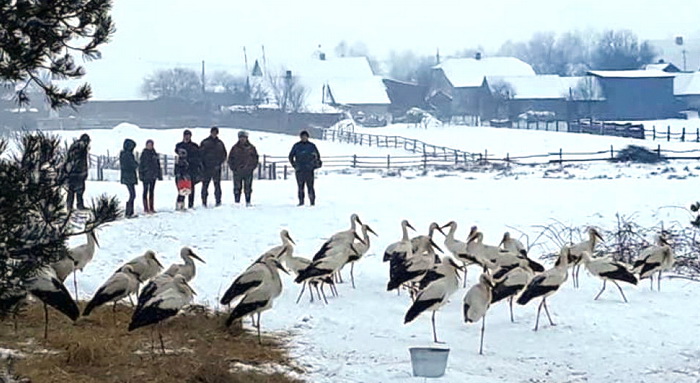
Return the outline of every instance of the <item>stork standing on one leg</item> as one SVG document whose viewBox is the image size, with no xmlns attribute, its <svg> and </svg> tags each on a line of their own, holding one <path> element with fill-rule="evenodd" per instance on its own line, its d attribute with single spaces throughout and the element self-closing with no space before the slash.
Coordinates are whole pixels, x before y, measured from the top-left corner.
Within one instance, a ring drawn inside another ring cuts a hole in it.
<svg viewBox="0 0 700 383">
<path fill-rule="evenodd" d="M 348 261 L 351 265 L 350 273 L 353 290 L 355 288 L 354 273 L 354 264 L 360 260 L 367 252 L 370 246 L 370 240 L 369 233 L 379 236 L 367 225 L 363 224 L 361 228 L 363 242 L 356 243 L 354 247 L 356 251 L 355 254 L 349 257 Z"/>
<path fill-rule="evenodd" d="M 492 301 L 492 297 L 493 281 L 491 277 L 488 273 L 482 273 L 478 283 L 470 288 L 465 295 L 463 301 L 463 311 L 464 321 L 467 323 L 473 323 L 481 319 L 482 323 L 480 339 L 480 345 L 479 354 L 483 354 L 483 344 L 485 328 L 485 317 Z"/>
<path fill-rule="evenodd" d="M 261 313 L 271 308 L 273 302 L 281 293 L 282 289 L 282 285 L 278 270 L 286 271 L 276 258 L 269 257 L 255 264 L 235 280 L 226 292 L 221 300 L 221 304 L 229 304 L 239 296 L 244 296 L 232 310 L 226 322 L 226 326 L 230 326 L 234 321 L 247 315 L 253 315 L 257 314 L 257 330 L 259 343 L 262 344 L 260 327 L 261 325 L 260 321 Z"/>
<path fill-rule="evenodd" d="M 439 343 L 437 336 L 435 322 L 435 314 L 438 309 L 447 303 L 451 295 L 459 289 L 459 278 L 458 271 L 464 267 L 458 265 L 452 257 L 446 256 L 441 263 L 446 271 L 445 275 L 441 278 L 434 280 L 418 293 L 412 305 L 407 312 L 404 319 L 404 323 L 406 324 L 411 322 L 422 313 L 428 311 L 432 311 L 432 316 L 431 320 L 434 339 L 435 343 Z"/>
<path fill-rule="evenodd" d="M 74 278 L 74 283 L 75 299 L 78 300 L 77 273 L 76 275 L 77 270 L 83 271 L 85 266 L 93 259 L 95 253 L 96 247 L 99 247 L 99 243 L 94 229 L 86 232 L 87 239 L 87 243 L 78 246 L 69 250 L 67 256 L 51 265 L 56 272 L 56 276 L 61 282 L 65 281 L 68 275 L 72 273 Z"/>
<path fill-rule="evenodd" d="M 568 262 L 571 250 L 569 247 L 564 247 L 561 251 L 558 259 L 554 267 L 534 277 L 528 284 L 517 301 L 518 304 L 523 305 L 536 298 L 543 298 L 538 308 L 535 328 L 534 331 L 538 330 L 539 319 L 541 310 L 544 307 L 551 326 L 555 325 L 550 316 L 546 303 L 546 298 L 554 294 L 564 283 L 567 279 L 568 275 Z"/>
</svg>

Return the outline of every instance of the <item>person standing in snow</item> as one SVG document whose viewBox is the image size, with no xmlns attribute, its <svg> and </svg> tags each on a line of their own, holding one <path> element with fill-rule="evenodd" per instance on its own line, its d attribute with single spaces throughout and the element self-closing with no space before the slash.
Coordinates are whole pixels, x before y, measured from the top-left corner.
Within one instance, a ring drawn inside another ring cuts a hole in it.
<svg viewBox="0 0 700 383">
<path fill-rule="evenodd" d="M 298 196 L 299 202 L 298 206 L 303 206 L 305 197 L 304 192 L 305 185 L 308 190 L 309 199 L 311 207 L 315 205 L 314 171 L 322 166 L 319 152 L 315 144 L 309 141 L 309 133 L 305 130 L 300 133 L 300 141 L 295 144 L 292 148 L 289 155 L 289 161 L 294 169 L 298 187 Z"/>
<path fill-rule="evenodd" d="M 203 140 L 200 145 L 200 149 L 202 164 L 202 187 L 201 196 L 203 206 L 207 207 L 208 190 L 209 184 L 213 179 L 214 187 L 214 191 L 216 206 L 220 206 L 222 194 L 220 182 L 221 180 L 221 170 L 222 164 L 226 161 L 227 153 L 224 143 L 218 137 L 219 129 L 213 126 L 210 131 L 210 136 Z"/>
<path fill-rule="evenodd" d="M 85 210 L 83 196 L 85 189 L 85 183 L 88 176 L 88 154 L 90 141 L 90 137 L 86 134 L 82 134 L 79 139 L 69 147 L 64 165 L 62 170 L 67 183 L 68 191 L 66 202 L 68 211 L 73 211 L 73 204 L 75 199 L 77 210 Z"/>
<path fill-rule="evenodd" d="M 238 134 L 238 141 L 230 150 L 228 158 L 228 164 L 233 173 L 234 195 L 235 203 L 240 203 L 242 188 L 245 194 L 246 205 L 250 207 L 251 201 L 253 174 L 255 169 L 258 165 L 259 157 L 255 146 L 250 143 L 248 139 L 248 133 L 242 129 Z"/>
<path fill-rule="evenodd" d="M 190 165 L 188 161 L 188 152 L 183 147 L 177 151 L 177 160 L 174 169 L 175 179 L 178 192 L 176 203 L 176 210 L 185 210 L 185 196 L 191 195 L 193 191 L 193 184 L 190 173 L 189 174 Z"/>
<path fill-rule="evenodd" d="M 122 150 L 119 158 L 121 175 L 120 180 L 122 184 L 126 185 L 129 193 L 129 198 L 126 204 L 125 215 L 128 219 L 134 217 L 134 201 L 136 196 L 135 185 L 138 183 L 137 172 L 139 165 L 134 155 L 133 151 L 136 145 L 134 141 L 130 139 L 125 139 Z"/>
<path fill-rule="evenodd" d="M 141 154 L 139 164 L 139 176 L 143 184 L 143 197 L 144 211 L 147 213 L 155 213 L 154 206 L 154 193 L 156 181 L 163 179 L 162 175 L 162 171 L 159 158 L 159 154 L 154 150 L 154 141 L 149 139 L 146 143 L 146 147 Z"/>
<path fill-rule="evenodd" d="M 188 197 L 188 202 L 189 208 L 193 208 L 194 204 L 195 190 L 195 186 L 201 179 L 201 172 L 200 149 L 198 145 L 191 140 L 192 134 L 190 130 L 186 129 L 183 133 L 183 141 L 177 144 L 175 148 L 175 153 L 178 154 L 181 148 L 187 151 L 188 173 L 191 179 L 192 185 L 191 192 Z"/>
</svg>

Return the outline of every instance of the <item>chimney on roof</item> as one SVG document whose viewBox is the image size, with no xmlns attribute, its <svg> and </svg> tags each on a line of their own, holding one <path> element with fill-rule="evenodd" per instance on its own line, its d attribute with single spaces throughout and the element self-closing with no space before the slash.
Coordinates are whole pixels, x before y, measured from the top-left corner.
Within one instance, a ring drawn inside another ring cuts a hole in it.
<svg viewBox="0 0 700 383">
<path fill-rule="evenodd" d="M 326 54 L 323 52 L 322 51 L 319 55 L 319 59 L 322 61 L 325 61 L 326 59 Z"/>
<path fill-rule="evenodd" d="M 481 52 L 476 52 L 475 55 L 475 59 L 477 60 L 481 60 L 482 56 Z"/>
<path fill-rule="evenodd" d="M 291 70 L 287 70 L 285 75 L 285 79 L 287 80 L 291 80 L 292 78 L 292 72 Z"/>
</svg>

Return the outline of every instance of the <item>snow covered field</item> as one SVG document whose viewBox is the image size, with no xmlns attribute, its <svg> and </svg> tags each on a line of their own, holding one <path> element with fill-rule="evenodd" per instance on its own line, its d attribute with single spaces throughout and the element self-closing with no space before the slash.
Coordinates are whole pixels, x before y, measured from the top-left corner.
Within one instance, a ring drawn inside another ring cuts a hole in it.
<svg viewBox="0 0 700 383">
<path fill-rule="evenodd" d="M 212 209 L 197 209 L 183 213 L 173 212 L 175 188 L 169 181 L 157 183 L 156 215 L 118 222 L 100 232 L 101 249 L 79 279 L 82 296 L 87 299 L 120 263 L 149 249 L 156 249 L 165 265 L 177 261 L 180 246 L 191 245 L 208 263 L 201 266 L 193 283 L 198 301 L 216 306 L 217 298 L 249 263 L 268 248 L 277 244 L 279 229 L 288 228 L 298 245 L 295 254 L 310 257 L 330 234 L 347 228 L 349 215 L 355 211 L 381 235 L 371 243 L 370 255 L 356 266 L 356 291 L 347 284 L 339 285 L 340 297 L 331 299 L 329 306 L 303 298 L 298 306 L 294 302 L 301 288 L 285 275 L 283 294 L 262 318 L 263 329 L 294 334 L 294 354 L 310 373 L 310 382 L 389 382 L 422 381 L 411 377 L 408 347 L 431 343 L 430 315 L 421 316 L 412 324 L 403 326 L 403 317 L 410 304 L 409 296 L 385 292 L 389 266 L 380 261 L 385 246 L 400 239 L 400 220 L 406 218 L 423 233 L 430 222 L 459 221 L 462 240 L 473 223 L 479 225 L 489 243 L 497 243 L 507 224 L 533 234 L 532 226 L 556 218 L 570 224 L 612 226 L 615 213 L 637 213 L 641 224 L 654 224 L 662 220 L 688 220 L 678 209 L 657 210 L 659 206 L 685 205 L 696 200 L 700 179 L 668 180 L 663 175 L 647 179 L 575 180 L 532 177 L 495 179 L 487 176 L 474 180 L 463 174 L 448 176 L 382 177 L 376 174 L 332 175 L 318 177 L 318 207 L 295 208 L 295 186 L 293 181 L 261 181 L 254 183 L 254 207 L 250 209 L 231 206 L 231 183 L 224 183 L 224 206 Z M 648 282 L 636 287 L 624 285 L 630 304 L 621 303 L 615 289 L 608 290 L 598 302 L 592 301 L 601 283 L 589 277 L 582 277 L 582 289 L 574 290 L 569 282 L 551 299 L 550 307 L 557 327 L 543 326 L 538 333 L 532 331 L 537 304 L 516 308 L 516 324 L 510 324 L 505 303 L 493 306 L 488 315 L 484 357 L 478 355 L 479 324 L 468 326 L 462 322 L 461 303 L 465 290 L 461 289 L 437 315 L 438 335 L 452 349 L 446 376 L 435 381 L 450 382 L 697 382 L 700 376 L 697 360 L 700 355 L 700 328 L 697 312 L 699 287 L 679 280 L 665 280 L 662 292 L 649 292 Z M 87 190 L 92 196 L 106 191 L 124 198 L 126 189 L 114 182 L 90 182 Z M 478 273 L 471 269 L 469 283 L 474 283 Z"/>
<path fill-rule="evenodd" d="M 493 155 L 503 158 L 508 154 L 516 156 L 542 154 L 557 152 L 561 149 L 565 152 L 592 152 L 609 150 L 611 145 L 617 150 L 630 145 L 645 146 L 655 150 L 659 144 L 662 149 L 685 150 L 700 149 L 700 143 L 658 140 L 657 141 L 573 133 L 499 128 L 446 125 L 426 129 L 418 128 L 404 124 L 393 124 L 382 128 L 370 128 L 356 127 L 354 131 L 365 133 L 381 135 L 394 135 L 417 139 L 432 144 L 477 153 L 483 153 L 487 150 L 489 155 Z M 672 132 L 684 123 L 688 126 L 693 126 L 693 135 L 696 127 L 700 127 L 699 120 L 663 120 L 644 124 L 658 123 L 657 127 L 673 122 Z M 650 130 L 652 125 L 647 125 Z"/>
</svg>

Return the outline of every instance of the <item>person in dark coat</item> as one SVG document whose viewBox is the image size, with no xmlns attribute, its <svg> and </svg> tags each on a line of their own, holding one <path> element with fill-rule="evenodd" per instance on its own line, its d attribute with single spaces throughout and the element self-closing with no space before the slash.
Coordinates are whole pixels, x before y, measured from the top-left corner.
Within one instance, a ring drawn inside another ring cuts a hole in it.
<svg viewBox="0 0 700 383">
<path fill-rule="evenodd" d="M 185 195 L 191 195 L 193 189 L 193 185 L 189 171 L 190 166 L 188 159 L 188 153 L 183 147 L 178 151 L 177 159 L 174 168 L 175 179 L 178 190 L 178 194 L 176 202 L 176 210 L 185 210 Z"/>
<path fill-rule="evenodd" d="M 233 173 L 234 193 L 235 203 L 239 203 L 242 189 L 245 194 L 246 205 L 250 206 L 251 202 L 253 174 L 255 169 L 258 165 L 259 157 L 255 146 L 250 143 L 248 139 L 248 133 L 243 130 L 238 133 L 239 140 L 230 150 L 228 158 L 228 164 Z"/>
<path fill-rule="evenodd" d="M 190 130 L 186 129 L 183 133 L 183 141 L 177 144 L 175 148 L 175 153 L 178 154 L 179 150 L 183 149 L 187 151 L 188 173 L 191 179 L 192 185 L 191 193 L 188 197 L 188 202 L 189 208 L 193 208 L 194 204 L 195 190 L 195 184 L 201 181 L 201 172 L 200 149 L 198 145 L 191 140 L 192 134 Z"/>
<path fill-rule="evenodd" d="M 214 191 L 216 206 L 220 206 L 222 193 L 220 184 L 221 178 L 221 168 L 227 157 L 227 152 L 224 143 L 218 137 L 219 129 L 213 126 L 210 131 L 210 136 L 203 140 L 200 145 L 200 152 L 202 164 L 202 187 L 201 196 L 203 206 L 207 207 L 208 190 L 209 184 L 213 179 L 214 187 Z"/>
<path fill-rule="evenodd" d="M 139 165 L 134 155 L 133 151 L 137 144 L 132 139 L 126 139 L 123 144 L 123 149 L 120 154 L 119 161 L 120 161 L 121 181 L 122 184 L 126 185 L 129 193 L 129 199 L 126 204 L 125 216 L 128 218 L 134 217 L 134 201 L 136 196 L 135 185 L 138 183 L 137 172 Z"/>
<path fill-rule="evenodd" d="M 83 196 L 85 189 L 85 182 L 88 176 L 88 154 L 90 141 L 90 137 L 86 134 L 82 134 L 80 138 L 69 147 L 63 169 L 63 173 L 67 182 L 68 190 L 66 204 L 69 211 L 73 210 L 73 205 L 75 199 L 78 210 L 85 210 Z"/>
<path fill-rule="evenodd" d="M 163 179 L 161 166 L 158 153 L 154 150 L 154 141 L 149 139 L 146 143 L 146 147 L 141 154 L 139 164 L 139 176 L 143 184 L 143 197 L 144 211 L 147 213 L 155 213 L 154 206 L 154 192 L 156 181 Z"/>
<path fill-rule="evenodd" d="M 310 204 L 313 206 L 316 198 L 314 186 L 314 171 L 322 166 L 319 152 L 315 144 L 309 141 L 309 133 L 303 130 L 300 134 L 300 141 L 295 144 L 292 148 L 289 155 L 289 160 L 292 166 L 295 170 L 295 174 L 298 186 L 298 194 L 299 202 L 298 206 L 303 206 L 305 197 L 304 192 L 304 186 L 307 186 Z"/>
</svg>

